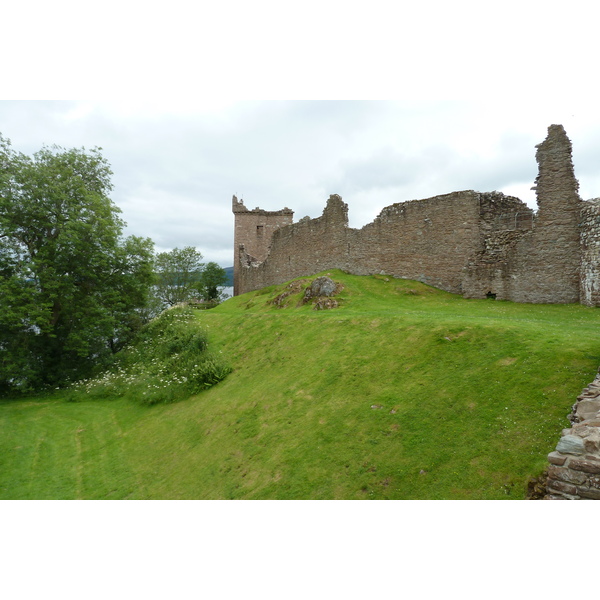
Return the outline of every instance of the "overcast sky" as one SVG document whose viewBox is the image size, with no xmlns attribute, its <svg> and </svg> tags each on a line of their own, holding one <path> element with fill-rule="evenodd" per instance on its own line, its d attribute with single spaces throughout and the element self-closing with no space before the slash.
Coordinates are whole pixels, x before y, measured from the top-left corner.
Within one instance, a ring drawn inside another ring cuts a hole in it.
<svg viewBox="0 0 600 600">
<path fill-rule="evenodd" d="M 339 193 L 349 205 L 350 225 L 358 228 L 373 220 L 382 208 L 393 203 L 466 189 L 510 192 L 535 207 L 535 194 L 530 190 L 536 176 L 535 145 L 543 140 L 550 123 L 563 123 L 573 143 L 575 167 L 584 199 L 600 195 L 600 121 L 596 107 L 568 106 L 566 110 L 521 106 L 521 111 L 484 102 L 422 101 L 248 101 L 211 107 L 179 106 L 169 103 L 144 106 L 123 102 L 65 101 L 4 101 L 0 103 L 0 132 L 11 139 L 14 149 L 30 154 L 45 144 L 69 147 L 101 147 L 113 170 L 113 201 L 122 209 L 128 233 L 152 238 L 158 250 L 195 245 L 207 259 L 229 267 L 233 260 L 233 218 L 230 199 L 234 193 L 250 208 L 279 209 L 287 206 L 295 211 L 295 218 L 320 216 L 329 194 Z"/>
<path fill-rule="evenodd" d="M 31 154 L 44 144 L 68 147 L 101 147 L 114 172 L 112 200 L 122 209 L 128 233 L 152 238 L 158 250 L 194 245 L 208 259 L 226 267 L 233 264 L 232 194 L 242 198 L 247 206 L 275 210 L 288 206 L 295 211 L 295 219 L 320 216 L 330 194 L 339 193 L 349 206 L 350 225 L 358 228 L 373 220 L 385 205 L 466 189 L 512 193 L 534 207 L 535 145 L 544 140 L 549 124 L 562 123 L 573 143 L 575 171 L 583 198 L 600 196 L 600 112 L 597 107 L 594 3 L 574 0 L 566 10 L 564 3 L 510 0 L 482 11 L 483 3 L 470 1 L 403 3 L 369 2 L 369 11 L 357 4 L 307 0 L 301 10 L 286 9 L 276 2 L 201 4 L 202 10 L 191 11 L 191 4 L 174 0 L 167 11 L 159 5 L 109 1 L 101 12 L 60 0 L 31 19 L 27 2 L 7 9 L 10 23 L 0 43 L 9 54 L 0 83 L 0 131 L 16 150 Z M 61 19 L 61 7 L 69 10 L 69 20 Z"/>
</svg>

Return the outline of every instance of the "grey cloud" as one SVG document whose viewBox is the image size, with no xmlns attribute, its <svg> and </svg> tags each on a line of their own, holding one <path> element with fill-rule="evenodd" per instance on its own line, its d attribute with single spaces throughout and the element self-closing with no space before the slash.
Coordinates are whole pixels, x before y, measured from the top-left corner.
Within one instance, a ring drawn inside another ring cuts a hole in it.
<svg viewBox="0 0 600 600">
<path fill-rule="evenodd" d="M 230 202 L 233 194 L 243 198 L 247 206 L 275 210 L 287 206 L 295 211 L 296 217 L 320 215 L 330 193 L 339 193 L 349 205 L 351 222 L 359 226 L 369 221 L 387 204 L 465 189 L 488 191 L 516 184 L 532 185 L 536 175 L 535 145 L 543 140 L 548 123 L 541 123 L 537 115 L 520 109 L 517 119 L 506 111 L 462 102 L 345 102 L 243 102 L 218 110 L 155 113 L 148 109 L 136 111 L 135 104 L 120 112 L 112 104 L 68 102 L 0 102 L 0 132 L 11 139 L 15 148 L 29 154 L 46 144 L 88 148 L 100 146 L 113 168 L 114 198 L 128 224 L 127 232 L 153 239 L 159 249 L 194 245 L 209 259 L 229 267 L 233 260 L 233 219 Z M 576 173 L 595 196 L 600 195 L 600 182 L 596 173 L 600 155 L 600 126 L 574 129 L 574 153 Z"/>
<path fill-rule="evenodd" d="M 391 148 L 383 148 L 365 159 L 353 160 L 345 160 L 339 165 L 342 173 L 338 180 L 334 185 L 339 188 L 352 192 L 358 190 L 366 190 L 374 188 L 381 188 L 394 187 L 408 184 L 421 176 L 422 168 L 418 158 L 403 155 Z"/>
</svg>

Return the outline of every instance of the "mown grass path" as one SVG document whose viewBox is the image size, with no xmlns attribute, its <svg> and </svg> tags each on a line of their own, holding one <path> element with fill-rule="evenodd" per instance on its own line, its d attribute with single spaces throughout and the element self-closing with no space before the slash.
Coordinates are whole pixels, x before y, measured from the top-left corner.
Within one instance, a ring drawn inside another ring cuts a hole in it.
<svg viewBox="0 0 600 600">
<path fill-rule="evenodd" d="M 124 434 L 120 421 L 127 421 L 139 414 L 139 407 L 128 402 L 114 401 L 87 403 L 66 403 L 59 396 L 51 400 L 45 399 L 21 401 L 16 400 L 0 402 L 0 498 L 39 499 L 90 499 L 139 497 L 139 482 L 128 464 L 123 442 Z"/>
</svg>

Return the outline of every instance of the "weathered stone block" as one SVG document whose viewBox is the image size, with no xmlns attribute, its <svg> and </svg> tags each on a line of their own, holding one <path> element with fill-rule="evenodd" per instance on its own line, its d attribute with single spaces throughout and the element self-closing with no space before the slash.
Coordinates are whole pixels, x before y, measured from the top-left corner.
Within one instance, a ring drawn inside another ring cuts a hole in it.
<svg viewBox="0 0 600 600">
<path fill-rule="evenodd" d="M 600 489 L 600 477 L 589 477 L 587 481 L 587 486 L 593 488 Z"/>
<path fill-rule="evenodd" d="M 581 459 L 577 459 L 573 458 L 569 463 L 569 468 L 578 471 L 582 471 L 588 473 L 596 474 L 600 474 L 600 460 L 596 461 Z"/>
<path fill-rule="evenodd" d="M 593 382 L 588 385 L 582 392 L 581 397 L 590 398 L 596 397 L 600 395 L 600 383 L 597 377 Z"/>
<path fill-rule="evenodd" d="M 584 438 L 584 445 L 586 453 L 591 454 L 600 454 L 600 431 L 595 427 L 590 434 Z"/>
<path fill-rule="evenodd" d="M 595 428 L 590 427 L 586 424 L 582 423 L 578 423 L 573 426 L 569 432 L 569 434 L 577 435 L 578 437 L 585 438 L 594 432 Z"/>
<path fill-rule="evenodd" d="M 550 465 L 548 469 L 549 480 L 559 480 L 580 485 L 586 482 L 586 475 L 579 471 L 573 471 L 568 468 L 556 466 L 557 465 Z"/>
<path fill-rule="evenodd" d="M 600 490 L 598 489 L 583 487 L 577 486 L 577 493 L 583 498 L 596 500 L 600 499 Z"/>
<path fill-rule="evenodd" d="M 560 481 L 549 481 L 547 487 L 550 492 L 562 492 L 573 495 L 577 495 L 577 488 L 575 485 Z"/>
<path fill-rule="evenodd" d="M 557 452 L 553 452 L 548 455 L 548 460 L 551 464 L 561 466 L 565 463 L 568 457 L 560 454 Z"/>
<path fill-rule="evenodd" d="M 556 451 L 565 454 L 582 455 L 585 451 L 583 440 L 579 437 L 574 435 L 566 435 L 560 439 L 556 447 Z"/>
<path fill-rule="evenodd" d="M 336 292 L 337 287 L 335 283 L 331 278 L 324 276 L 315 279 L 305 291 L 304 298 L 306 300 L 316 297 L 325 296 L 333 296 Z"/>
<path fill-rule="evenodd" d="M 576 416 L 580 418 L 583 421 L 595 418 L 600 410 L 600 400 L 583 399 L 578 403 L 576 412 Z"/>
</svg>

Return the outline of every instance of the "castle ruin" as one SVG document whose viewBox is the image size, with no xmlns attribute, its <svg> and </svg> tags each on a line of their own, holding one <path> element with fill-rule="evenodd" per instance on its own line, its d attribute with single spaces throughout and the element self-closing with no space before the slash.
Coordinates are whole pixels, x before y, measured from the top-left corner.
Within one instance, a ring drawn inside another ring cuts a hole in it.
<svg viewBox="0 0 600 600">
<path fill-rule="evenodd" d="M 535 184 L 538 208 L 536 213 L 519 199 L 496 192 L 481 193 L 470 190 L 393 204 L 383 209 L 373 222 L 357 230 L 348 226 L 348 208 L 339 195 L 331 195 L 321 217 L 293 222 L 293 211 L 287 207 L 279 211 L 249 210 L 234 195 L 232 204 L 235 221 L 234 295 L 336 268 L 355 275 L 385 274 L 400 278 L 412 279 L 469 298 L 494 298 L 531 303 L 580 303 L 592 306 L 600 306 L 600 199 L 581 200 L 573 168 L 571 143 L 562 125 L 550 125 L 546 140 L 537 146 L 536 158 L 540 169 Z"/>
</svg>

